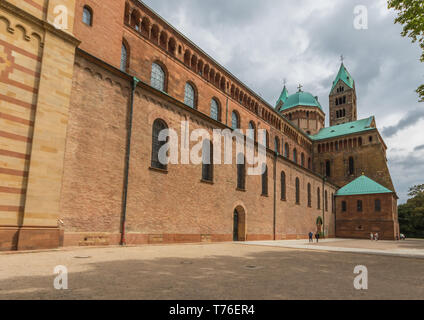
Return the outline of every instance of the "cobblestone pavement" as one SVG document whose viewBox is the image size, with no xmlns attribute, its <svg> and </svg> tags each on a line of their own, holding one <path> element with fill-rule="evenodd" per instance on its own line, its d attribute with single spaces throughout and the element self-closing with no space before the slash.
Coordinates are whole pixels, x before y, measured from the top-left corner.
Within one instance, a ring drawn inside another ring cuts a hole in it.
<svg viewBox="0 0 424 320">
<path fill-rule="evenodd" d="M 273 299 L 424 299 L 424 263 L 423 259 L 340 252 L 330 252 L 251 245 L 241 245 L 237 243 L 223 243 L 221 244 L 201 244 L 128 247 L 82 248 L 74 248 L 48 252 L 0 254 L 0 299 L 184 299 Z M 354 290 L 353 282 L 356 275 L 353 270 L 358 264 L 368 267 L 369 287 L 367 291 Z M 52 286 L 56 276 L 53 272 L 56 265 L 66 266 L 69 273 L 68 282 L 69 290 L 57 290 Z"/>
</svg>

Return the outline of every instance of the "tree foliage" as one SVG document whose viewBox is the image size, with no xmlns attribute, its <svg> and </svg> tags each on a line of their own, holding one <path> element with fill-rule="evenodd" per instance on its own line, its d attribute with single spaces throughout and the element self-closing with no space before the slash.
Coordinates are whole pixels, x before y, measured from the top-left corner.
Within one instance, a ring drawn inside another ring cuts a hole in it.
<svg viewBox="0 0 424 320">
<path fill-rule="evenodd" d="M 418 185 L 410 188 L 408 195 L 413 198 L 409 199 L 406 204 L 400 205 L 398 208 L 398 212 L 400 227 L 400 231 L 408 237 L 424 238 L 424 185 Z"/>
<path fill-rule="evenodd" d="M 398 11 L 398 16 L 395 20 L 395 23 L 403 24 L 403 30 L 401 34 L 402 36 L 411 38 L 413 43 L 418 42 L 420 46 L 423 50 L 423 54 L 421 56 L 421 61 L 424 62 L 424 0 L 388 0 L 388 8 Z M 424 102 L 424 85 L 421 85 L 417 90 L 421 100 L 419 101 Z"/>
</svg>

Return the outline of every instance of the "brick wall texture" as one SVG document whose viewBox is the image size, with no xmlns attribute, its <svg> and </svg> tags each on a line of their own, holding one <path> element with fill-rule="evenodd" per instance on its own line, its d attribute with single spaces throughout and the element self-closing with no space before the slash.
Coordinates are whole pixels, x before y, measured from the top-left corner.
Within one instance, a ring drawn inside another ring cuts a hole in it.
<svg viewBox="0 0 424 320">
<path fill-rule="evenodd" d="M 317 230 L 317 218 L 321 216 L 327 236 L 336 237 L 336 206 L 333 200 L 338 188 L 365 171 L 385 185 L 393 188 L 385 160 L 385 145 L 376 130 L 374 142 L 340 154 L 318 153 L 317 146 L 300 127 L 315 134 L 323 124 L 323 115 L 312 114 L 309 120 L 301 118 L 310 110 L 300 109 L 293 124 L 229 72 L 140 2 L 129 0 L 110 1 L 106 6 L 101 0 L 56 0 L 51 3 L 69 6 L 70 29 L 63 31 L 40 31 L 43 47 L 36 39 L 29 41 L 17 26 L 12 33 L 10 25 L 16 25 L 12 10 L 5 12 L 1 21 L 0 53 L 1 81 L 7 83 L 8 92 L 0 92 L 0 120 L 6 134 L 0 135 L 0 176 L 6 176 L 0 182 L 0 250 L 45 248 L 63 245 L 107 245 L 120 243 L 122 230 L 126 231 L 126 244 L 231 241 L 234 235 L 234 211 L 239 215 L 238 240 L 300 239 Z M 265 129 L 268 135 L 267 165 L 268 169 L 268 195 L 262 195 L 262 177 L 246 175 L 246 190 L 237 190 L 236 146 L 233 141 L 233 165 L 214 165 L 212 184 L 202 181 L 202 165 L 169 165 L 166 171 L 151 169 L 152 147 L 152 125 L 159 118 L 178 133 L 178 140 L 182 143 L 181 122 L 187 122 L 191 130 L 204 129 L 211 134 L 214 129 L 231 128 L 233 111 L 239 118 L 239 129 Z M 23 11 L 28 25 L 45 26 L 40 20 L 52 20 L 53 7 L 43 7 L 44 1 L 24 1 Z M 133 76 L 140 80 L 134 91 L 126 218 L 123 226 L 125 170 Z M 163 92 L 150 87 L 153 62 L 161 67 L 166 75 Z M 184 105 L 186 83 L 195 87 L 195 109 Z M 357 169 L 352 176 L 345 176 L 345 158 L 351 154 L 357 158 Z M 322 175 L 322 164 L 330 156 L 335 172 L 324 182 Z M 211 119 L 211 102 L 213 98 L 219 104 L 218 121 Z M 351 229 L 349 218 L 337 222 L 340 231 Z M 83 23 L 83 10 L 91 12 L 91 24 Z M 123 71 L 121 55 L 123 46 L 128 53 Z M 282 200 L 282 172 L 285 176 L 285 196 Z M 296 201 L 296 179 L 299 183 L 299 202 Z M 287 157 L 283 156 L 286 143 L 290 151 Z M 392 214 L 392 224 L 396 225 L 397 217 Z M 396 199 L 392 199 L 392 212 L 395 208 Z"/>
</svg>

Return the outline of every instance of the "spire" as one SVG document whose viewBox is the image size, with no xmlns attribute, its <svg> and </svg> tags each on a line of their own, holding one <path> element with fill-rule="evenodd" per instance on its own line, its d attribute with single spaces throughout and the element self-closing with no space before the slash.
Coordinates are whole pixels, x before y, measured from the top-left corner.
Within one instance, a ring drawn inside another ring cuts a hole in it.
<svg viewBox="0 0 424 320">
<path fill-rule="evenodd" d="M 354 80 L 344 65 L 344 58 L 342 54 L 341 59 L 341 63 L 339 71 L 337 75 L 337 76 L 333 82 L 331 91 L 333 91 L 339 81 L 341 80 L 347 85 L 351 88 L 353 89 L 354 85 Z"/>
<path fill-rule="evenodd" d="M 278 107 L 281 103 L 281 105 L 285 103 L 288 98 L 288 91 L 286 87 L 286 80 L 284 80 L 284 87 L 281 93 L 279 98 L 276 103 L 276 107 Z"/>
</svg>

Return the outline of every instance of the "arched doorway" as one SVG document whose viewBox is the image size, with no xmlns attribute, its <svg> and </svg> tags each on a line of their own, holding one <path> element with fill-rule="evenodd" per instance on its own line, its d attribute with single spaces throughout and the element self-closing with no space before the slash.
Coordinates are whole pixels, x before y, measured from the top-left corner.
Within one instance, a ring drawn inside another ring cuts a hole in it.
<svg viewBox="0 0 424 320">
<path fill-rule="evenodd" d="M 233 217 L 233 241 L 245 241 L 246 239 L 246 224 L 245 211 L 242 207 L 238 207 L 234 210 Z"/>
<path fill-rule="evenodd" d="M 323 231 L 322 228 L 323 224 L 323 220 L 321 216 L 319 216 L 316 221 L 317 231 L 319 233 L 321 233 Z"/>
</svg>

